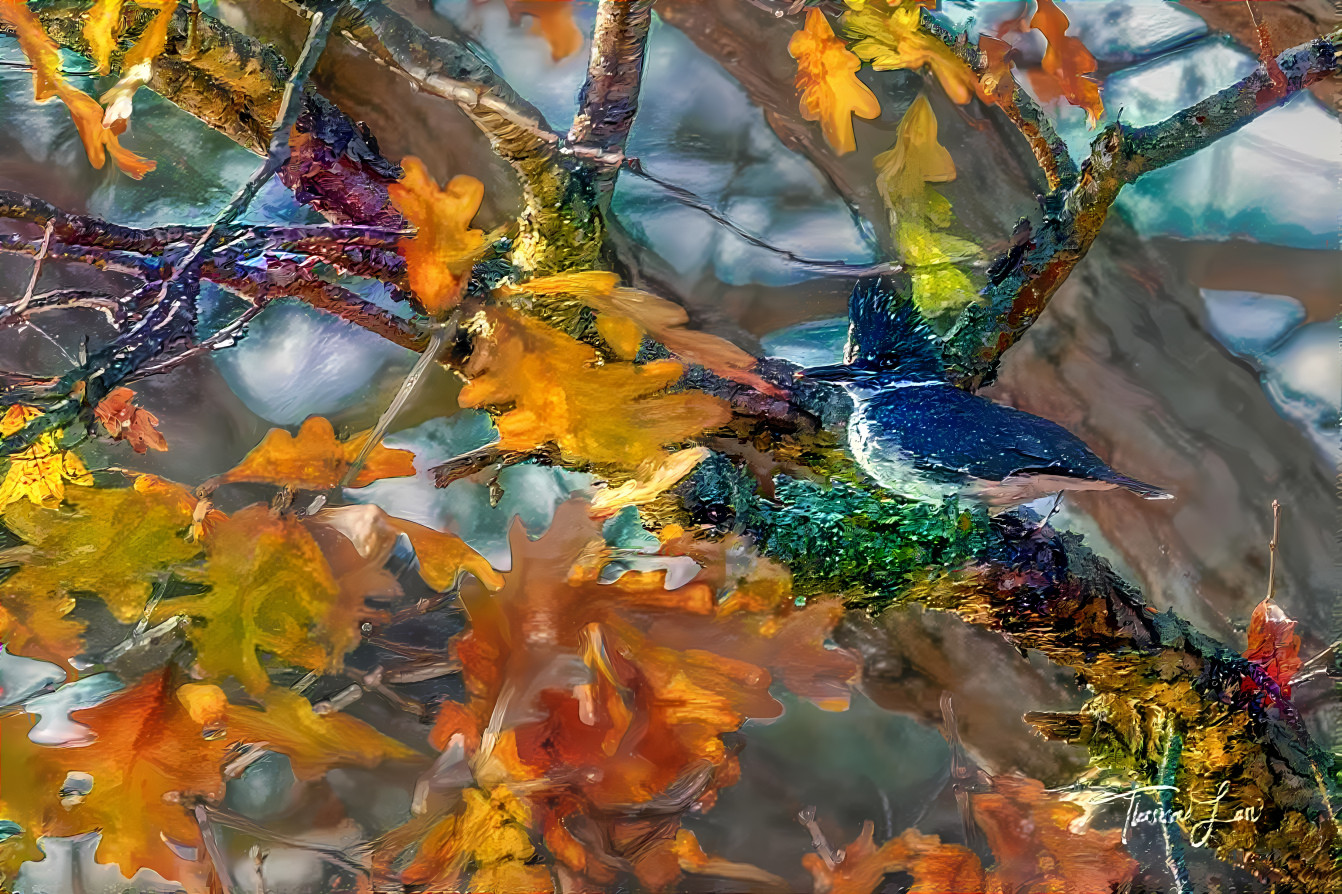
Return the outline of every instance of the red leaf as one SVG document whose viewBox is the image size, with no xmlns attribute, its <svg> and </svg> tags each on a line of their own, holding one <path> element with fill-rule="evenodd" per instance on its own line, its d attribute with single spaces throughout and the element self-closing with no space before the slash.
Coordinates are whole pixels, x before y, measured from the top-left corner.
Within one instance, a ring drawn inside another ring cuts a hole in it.
<svg viewBox="0 0 1342 894">
<path fill-rule="evenodd" d="M 1244 654 L 1245 658 L 1263 668 L 1266 672 L 1280 687 L 1283 696 L 1289 697 L 1291 693 L 1290 682 L 1303 665 L 1299 653 L 1301 642 L 1299 636 L 1295 634 L 1296 622 L 1290 619 L 1278 605 L 1269 599 L 1264 599 L 1255 609 L 1252 615 L 1248 632 L 1248 648 Z M 1247 690 L 1256 688 L 1256 684 L 1246 677 L 1242 689 Z"/>
<path fill-rule="evenodd" d="M 149 449 L 167 451 L 167 443 L 156 427 L 159 421 L 156 415 L 133 404 L 134 392 L 127 387 L 117 387 L 107 394 L 95 409 L 95 417 L 114 440 L 126 440 L 135 452 L 143 454 Z"/>
</svg>

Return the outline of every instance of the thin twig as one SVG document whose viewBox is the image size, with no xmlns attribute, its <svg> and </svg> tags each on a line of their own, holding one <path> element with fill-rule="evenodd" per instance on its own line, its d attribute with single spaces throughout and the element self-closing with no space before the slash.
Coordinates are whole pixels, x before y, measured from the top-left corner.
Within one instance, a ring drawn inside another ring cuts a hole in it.
<svg viewBox="0 0 1342 894">
<path fill-rule="evenodd" d="M 1272 503 L 1273 523 L 1273 533 L 1269 545 L 1269 564 L 1266 600 L 1272 600 L 1275 595 L 1275 571 L 1278 549 L 1281 512 L 1281 506 L 1278 500 L 1274 499 Z"/>
<path fill-rule="evenodd" d="M 394 397 L 380 417 L 376 425 L 366 438 L 359 452 L 340 481 L 340 487 L 349 487 L 356 478 L 364 463 L 381 440 L 396 417 L 416 390 L 429 368 L 446 344 L 450 333 L 456 331 L 458 314 L 454 313 L 448 321 L 433 326 L 428 344 L 402 383 Z"/>
<path fill-rule="evenodd" d="M 680 203 L 701 212 L 751 245 L 778 255 L 798 266 L 818 272 L 837 276 L 857 278 L 901 271 L 901 265 L 888 262 L 866 265 L 856 265 L 841 261 L 806 258 L 790 250 L 775 246 L 756 235 L 744 229 L 704 200 L 689 190 L 648 173 L 637 158 L 625 158 L 624 167 L 635 175 L 659 187 Z"/>
<path fill-rule="evenodd" d="M 210 810 L 202 801 L 194 804 L 193 813 L 200 832 L 202 842 L 211 863 L 215 877 L 223 894 L 234 894 L 235 888 L 228 866 L 227 858 L 221 847 L 210 819 Z"/>
</svg>

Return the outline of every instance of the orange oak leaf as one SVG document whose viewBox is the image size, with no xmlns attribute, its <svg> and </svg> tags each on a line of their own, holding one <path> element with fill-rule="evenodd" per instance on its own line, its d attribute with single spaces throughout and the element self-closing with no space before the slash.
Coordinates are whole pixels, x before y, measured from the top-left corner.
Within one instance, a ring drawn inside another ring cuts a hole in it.
<svg viewBox="0 0 1342 894">
<path fill-rule="evenodd" d="M 1296 622 L 1289 618 L 1273 599 L 1264 599 L 1255 608 L 1251 616 L 1248 632 L 1248 646 L 1244 654 L 1245 658 L 1261 667 L 1279 686 L 1283 696 L 1291 697 L 1291 681 L 1301 668 L 1303 663 L 1300 656 L 1301 640 L 1295 632 Z M 1245 678 L 1241 689 L 1249 690 L 1258 688 L 1251 679 Z M 1270 696 L 1264 696 L 1269 705 L 1272 701 Z"/>
<path fill-rule="evenodd" d="M 418 158 L 408 157 L 403 160 L 403 178 L 389 186 L 389 193 L 397 207 L 416 229 L 416 234 L 399 240 L 398 251 L 405 259 L 410 287 L 429 315 L 438 315 L 457 305 L 475 263 L 483 254 L 494 237 L 469 226 L 483 201 L 484 187 L 480 181 L 467 175 L 454 176 L 441 190 Z"/>
<path fill-rule="evenodd" d="M 723 566 L 670 591 L 663 572 L 626 572 L 610 583 L 600 583 L 610 555 L 586 504 L 574 499 L 560 506 L 548 534 L 532 542 L 518 523 L 510 535 L 513 566 L 500 590 L 489 595 L 468 583 L 461 592 L 471 627 L 453 642 L 470 700 L 442 707 L 430 740 L 438 748 L 461 745 L 477 781 L 508 782 L 538 795 L 528 797 L 535 824 L 554 857 L 590 885 L 613 880 L 613 866 L 626 865 L 651 890 L 673 884 L 690 852 L 676 847 L 676 833 L 685 810 L 706 808 L 737 773 L 736 759 L 722 737 L 752 718 L 775 717 L 782 709 L 769 690 L 776 680 L 827 707 L 840 707 L 859 666 L 849 653 L 827 648 L 825 641 L 841 610 L 837 602 L 796 609 L 785 570 L 763 562 L 730 581 Z M 702 557 L 725 566 L 728 548 L 716 545 Z M 738 550 L 738 563 L 753 559 Z"/>
<path fill-rule="evenodd" d="M 26 792 L 22 825 L 42 835 L 70 836 L 98 830 L 103 832 L 96 859 L 117 864 L 127 877 L 145 867 L 172 879 L 190 880 L 196 867 L 181 855 L 185 849 L 201 848 L 199 828 L 188 807 L 193 797 L 218 798 L 223 796 L 222 766 L 226 743 L 204 736 L 202 728 L 174 697 L 170 670 L 155 673 L 98 706 L 71 712 L 71 720 L 89 726 L 95 737 L 86 744 L 62 747 L 35 746 L 27 742 L 26 731 L 5 730 L 6 759 L 5 780 L 23 778 Z M 69 772 L 91 776 L 91 788 L 82 796 L 61 793 Z"/>
<path fill-rule="evenodd" d="M 813 877 L 817 894 L 869 894 L 877 889 L 886 873 L 901 871 L 913 876 L 912 892 L 972 892 L 1043 891 L 1073 892 L 1118 890 L 1135 876 L 1137 864 L 1124 848 L 1121 830 L 1098 830 L 1085 825 L 1086 808 L 1047 791 L 1039 781 L 1014 775 L 994 778 L 992 791 L 970 794 L 976 822 L 983 830 L 995 861 L 986 868 L 973 851 L 909 829 L 879 847 L 874 845 L 872 823 L 864 823 L 860 837 L 842 850 L 842 860 L 831 864 L 815 854 L 806 855 L 802 861 Z"/>
<path fill-rule="evenodd" d="M 40 22 L 24 0 L 0 0 L 0 19 L 15 31 L 21 48 L 34 70 L 34 99 L 40 103 L 56 96 L 67 106 L 92 166 L 101 170 L 109 153 L 118 168 L 134 179 L 140 179 L 155 168 L 155 163 L 134 154 L 120 145 L 117 133 L 103 125 L 104 111 L 92 97 L 69 84 L 61 73 L 61 61 L 58 48 L 43 29 Z"/>
<path fill-rule="evenodd" d="M 356 589 L 341 587 L 319 545 L 300 520 L 258 504 L 244 508 L 219 523 L 205 543 L 206 561 L 203 568 L 181 570 L 183 579 L 210 586 L 208 592 L 162 600 L 150 618 L 156 623 L 176 614 L 193 619 L 186 633 L 196 651 L 196 663 L 203 673 L 214 678 L 235 677 L 251 695 L 261 693 L 269 687 L 269 677 L 262 663 L 262 652 L 283 665 L 300 667 L 319 672 L 339 670 L 344 655 L 358 643 L 364 593 Z"/>
<path fill-rule="evenodd" d="M 207 490 L 230 482 L 258 482 L 304 490 L 328 490 L 339 486 L 360 452 L 367 434 L 357 435 L 344 442 L 338 441 L 331 423 L 323 417 L 314 416 L 305 420 L 295 436 L 282 429 L 272 429 L 258 445 L 236 467 L 206 483 Z M 372 450 L 349 487 L 362 487 L 382 478 L 411 476 L 415 474 L 412 451 L 387 448 L 380 444 Z"/>
<path fill-rule="evenodd" d="M 346 766 L 374 767 L 387 760 L 413 760 L 419 757 L 418 752 L 384 735 L 370 725 L 343 712 L 317 713 L 308 699 L 289 689 L 273 688 L 259 696 L 260 707 L 231 704 L 219 686 L 193 683 L 180 686 L 176 695 L 194 720 L 210 734 L 229 743 L 255 744 L 289 758 L 296 777 L 301 780 L 317 780 L 331 768 Z"/>
<path fill-rule="evenodd" d="M 501 448 L 525 451 L 553 443 L 570 459 L 634 469 L 646 460 L 661 460 L 668 456 L 664 447 L 690 440 L 729 421 L 730 412 L 725 402 L 700 392 L 664 393 L 684 372 L 681 364 L 667 359 L 643 364 L 616 361 L 600 364 L 594 348 L 509 308 L 491 308 L 484 313 L 476 340 L 477 347 L 464 372 L 469 380 L 458 397 L 462 407 L 510 407 L 496 418 Z"/>
<path fill-rule="evenodd" d="M 1037 0 L 1037 11 L 1029 24 L 1044 35 L 1048 43 L 1042 62 L 1042 70 L 1056 86 L 1056 95 L 1061 95 L 1071 104 L 1086 110 L 1090 126 L 1094 127 L 1104 110 L 1098 83 L 1089 76 L 1098 69 L 1096 60 L 1080 40 L 1066 35 L 1070 23 L 1067 17 L 1052 0 Z M 1043 94 L 1050 91 L 1046 88 L 1040 90 L 1042 99 L 1053 98 Z M 1040 81 L 1036 80 L 1036 87 L 1040 88 Z"/>
<path fill-rule="evenodd" d="M 136 453 L 146 453 L 149 448 L 158 451 L 167 451 L 167 442 L 156 427 L 159 421 L 156 415 L 132 404 L 135 394 L 130 388 L 118 387 L 107 394 L 95 407 L 95 417 L 113 439 L 127 441 Z"/>
<path fill-rule="evenodd" d="M 861 62 L 834 33 L 824 13 L 813 7 L 808 13 L 804 27 L 793 35 L 789 43 L 789 52 L 797 61 L 796 88 L 801 91 L 800 112 L 806 120 L 819 121 L 826 140 L 840 155 L 856 149 L 851 115 L 871 119 L 880 116 L 880 104 L 874 93 L 856 77 Z"/>
<path fill-rule="evenodd" d="M 534 18 L 533 31 L 543 36 L 548 43 L 553 61 L 559 61 L 579 51 L 583 44 L 583 35 L 574 18 L 572 0 L 509 0 L 508 5 L 513 16 L 527 15 Z"/>
<path fill-rule="evenodd" d="M 36 505 L 54 508 L 65 499 L 65 482 L 91 487 L 94 482 L 80 459 L 71 451 L 63 450 L 59 444 L 61 432 L 57 430 L 42 433 L 31 446 L 8 457 L 9 464 L 4 480 L 0 484 L 0 511 L 19 500 L 26 499 Z M 8 407 L 0 422 L 0 437 L 9 437 L 43 414 L 39 408 L 15 404 Z"/>
<path fill-rule="evenodd" d="M 868 0 L 860 5 L 852 4 L 843 19 L 844 31 L 857 42 L 851 47 L 854 54 L 877 70 L 919 69 L 925 66 L 930 68 L 949 97 L 958 104 L 965 104 L 976 94 L 989 103 L 993 98 L 984 91 L 977 75 L 944 42 L 921 28 L 922 5 L 912 0 Z"/>
</svg>

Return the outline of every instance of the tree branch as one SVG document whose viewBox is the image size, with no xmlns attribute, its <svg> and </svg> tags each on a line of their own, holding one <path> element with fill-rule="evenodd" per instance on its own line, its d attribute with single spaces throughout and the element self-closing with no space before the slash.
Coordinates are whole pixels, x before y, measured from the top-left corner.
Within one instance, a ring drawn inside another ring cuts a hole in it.
<svg viewBox="0 0 1342 894">
<path fill-rule="evenodd" d="M 1285 86 L 1275 85 L 1265 64 L 1237 83 L 1158 124 L 1138 129 L 1119 123 L 1109 125 L 1097 138 L 1074 186 L 1045 196 L 1042 222 L 1032 227 L 1025 222 L 1011 248 L 989 266 L 989 284 L 981 294 L 983 303 L 967 307 L 945 344 L 947 362 L 957 381 L 972 389 L 993 380 L 1002 353 L 1016 343 L 1044 310 L 1050 298 L 1088 251 L 1122 187 L 1146 173 L 1186 157 L 1280 105 L 1308 85 L 1339 71 L 1338 47 L 1342 32 L 1336 32 L 1280 54 L 1275 62 L 1288 77 Z"/>
<path fill-rule="evenodd" d="M 579 96 L 579 109 L 569 133 L 570 142 L 593 144 L 610 153 L 622 152 L 637 111 L 647 39 L 652 17 L 652 0 L 601 0 L 598 8 L 587 78 Z"/>
</svg>

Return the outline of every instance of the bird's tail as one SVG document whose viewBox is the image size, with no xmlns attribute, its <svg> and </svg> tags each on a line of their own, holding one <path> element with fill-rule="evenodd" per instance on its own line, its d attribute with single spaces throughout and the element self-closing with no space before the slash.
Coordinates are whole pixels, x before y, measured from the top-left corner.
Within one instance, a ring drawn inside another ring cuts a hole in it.
<svg viewBox="0 0 1342 894">
<path fill-rule="evenodd" d="M 1174 498 L 1173 494 L 1161 488 L 1111 471 L 1104 480 L 1124 488 L 1149 500 L 1165 500 Z"/>
</svg>

